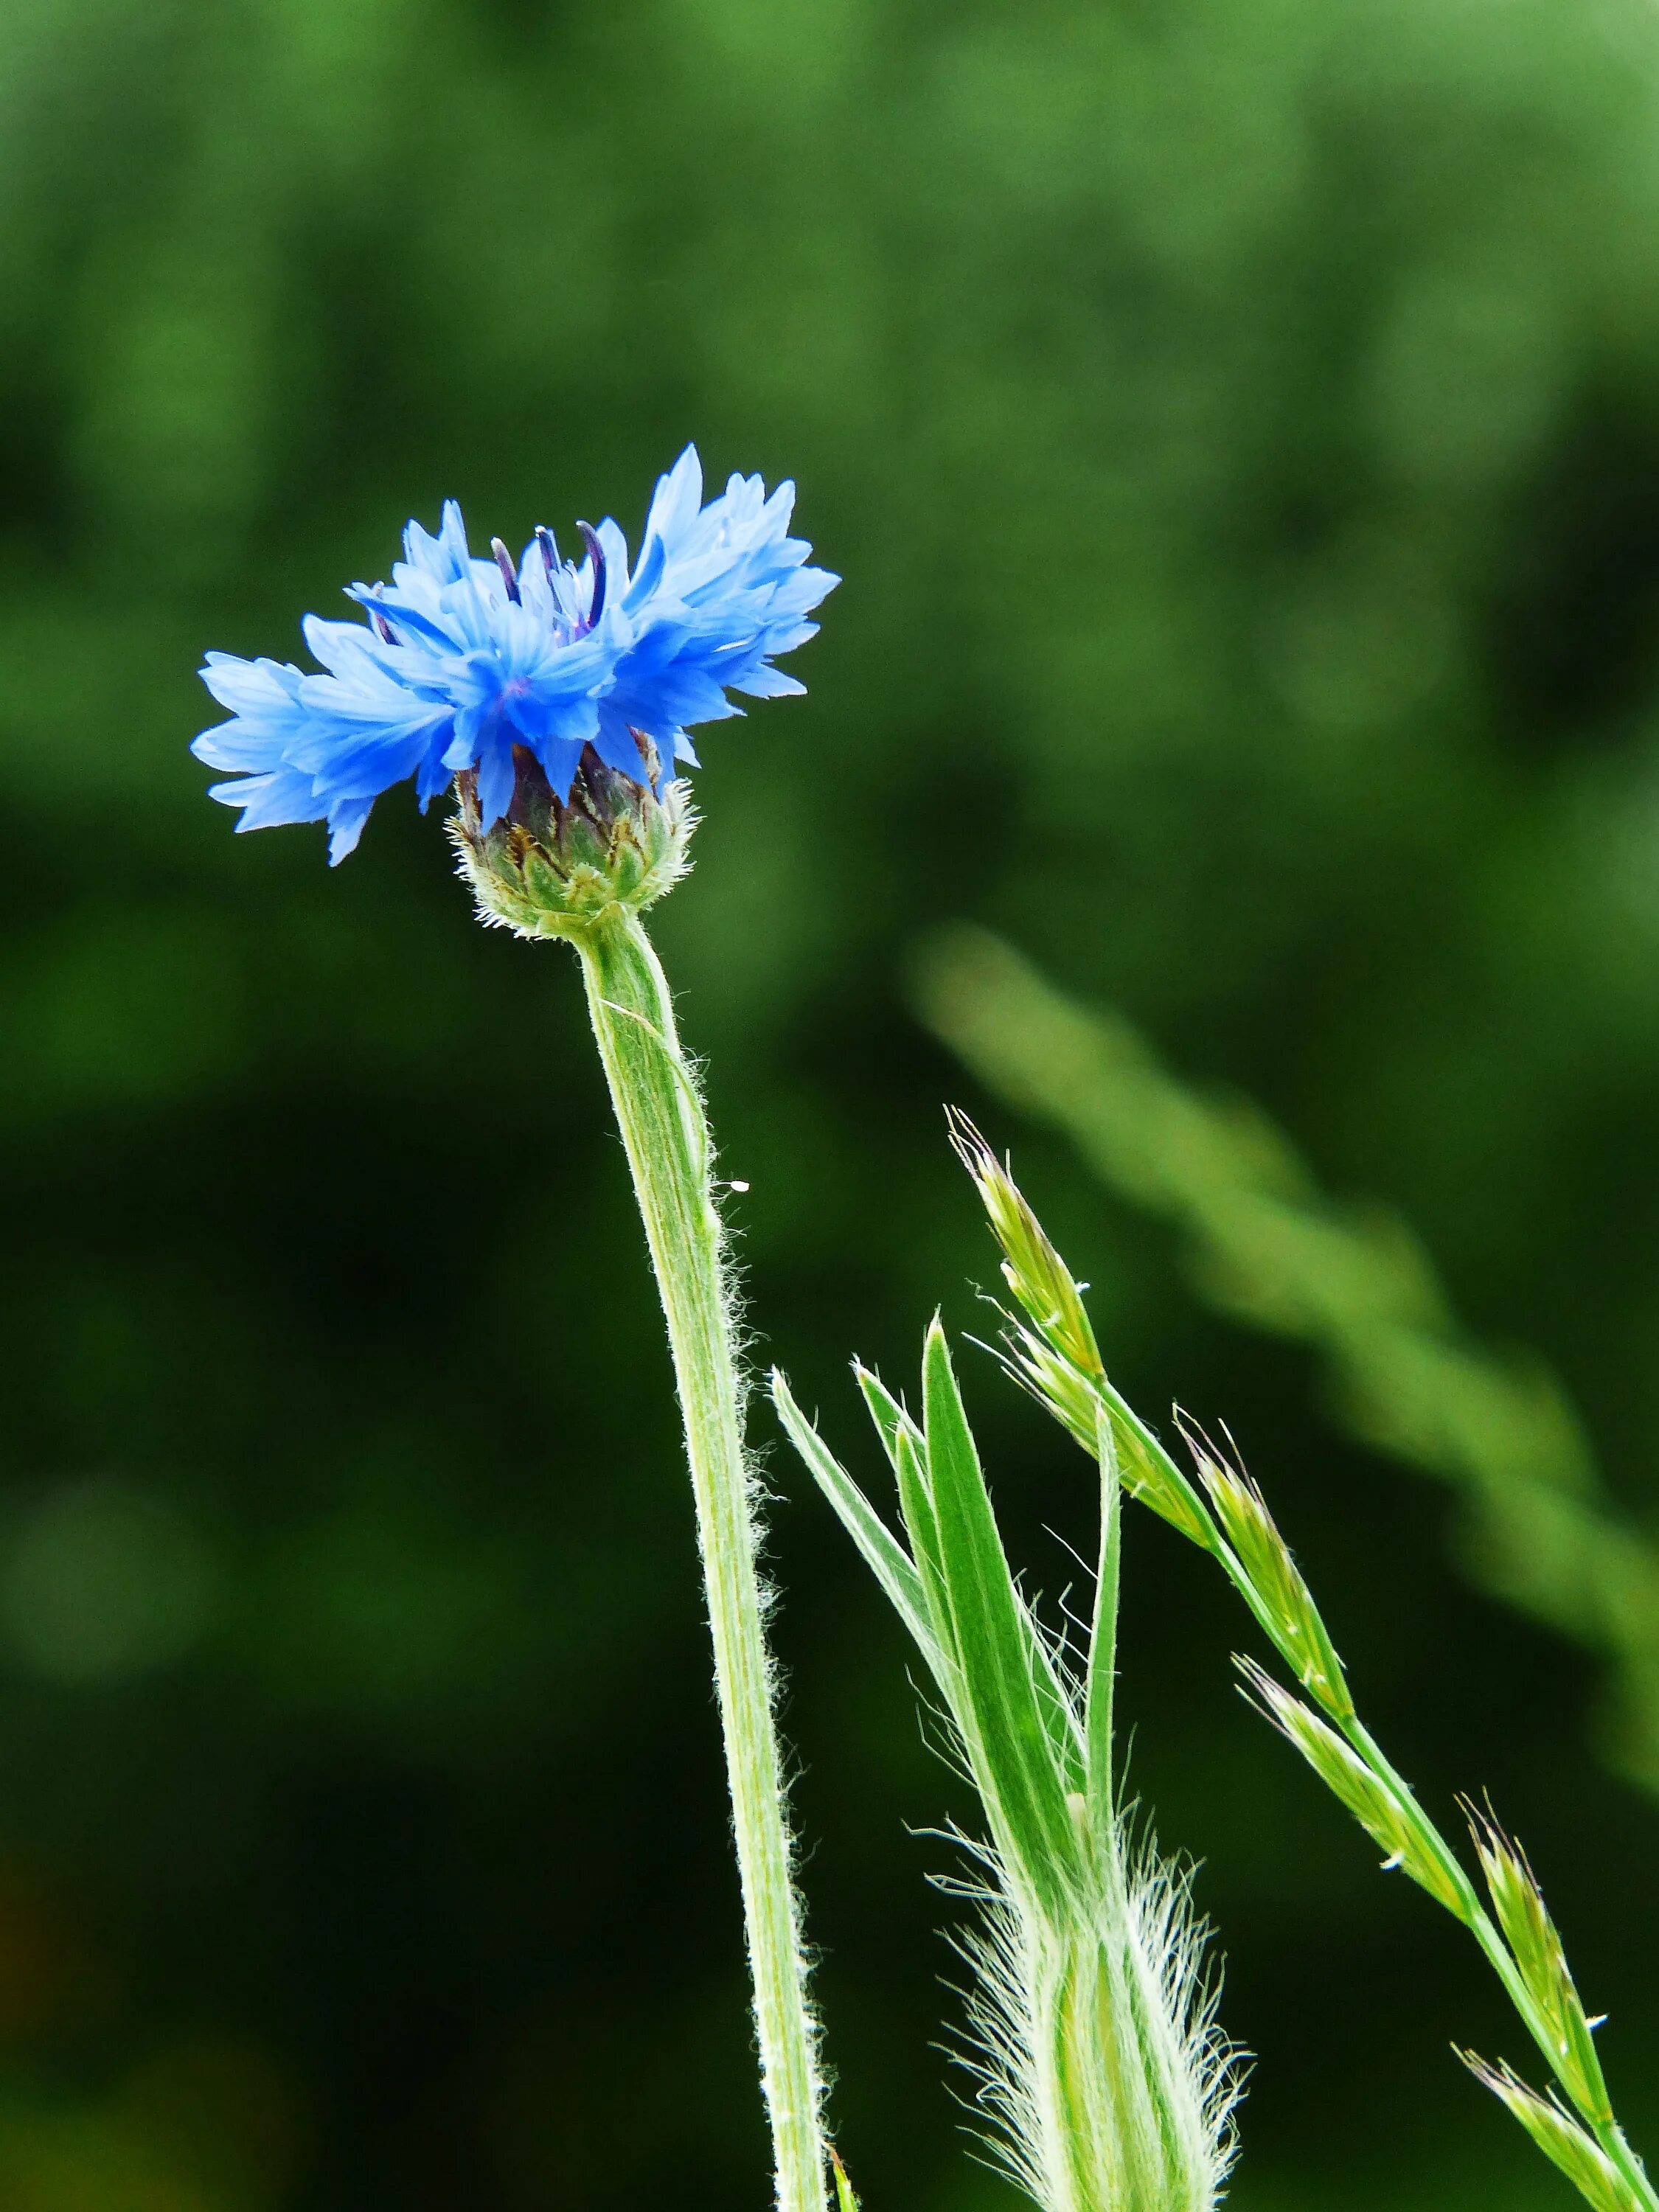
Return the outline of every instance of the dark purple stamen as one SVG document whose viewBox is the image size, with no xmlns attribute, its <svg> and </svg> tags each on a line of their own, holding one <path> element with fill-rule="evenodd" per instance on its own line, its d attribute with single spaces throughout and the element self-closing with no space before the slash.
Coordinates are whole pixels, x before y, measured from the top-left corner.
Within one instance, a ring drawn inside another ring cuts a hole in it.
<svg viewBox="0 0 1659 2212">
<path fill-rule="evenodd" d="M 593 580 L 591 604 L 584 627 L 584 634 L 592 629 L 603 613 L 605 599 L 606 573 L 605 555 L 597 532 L 586 522 L 579 522 L 577 527 L 586 546 L 592 564 Z"/>
<path fill-rule="evenodd" d="M 538 526 L 535 532 L 536 540 L 540 549 L 550 582 L 556 574 L 561 564 L 556 542 L 551 531 L 546 526 Z"/>
<path fill-rule="evenodd" d="M 521 596 L 515 567 L 511 555 L 504 542 L 497 537 L 491 539 L 491 550 L 502 576 L 509 599 L 515 604 L 521 604 Z"/>
<path fill-rule="evenodd" d="M 381 640 L 387 644 L 395 646 L 398 641 L 396 635 L 378 605 L 371 602 L 367 605 L 372 625 Z"/>
</svg>

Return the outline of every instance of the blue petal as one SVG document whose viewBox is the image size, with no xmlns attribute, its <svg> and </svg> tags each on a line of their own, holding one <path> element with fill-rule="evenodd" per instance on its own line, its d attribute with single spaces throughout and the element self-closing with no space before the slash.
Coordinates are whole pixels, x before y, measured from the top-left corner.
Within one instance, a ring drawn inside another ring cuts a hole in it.
<svg viewBox="0 0 1659 2212">
<path fill-rule="evenodd" d="M 507 732 L 498 728 L 481 744 L 477 766 L 477 802 L 483 829 L 487 830 L 505 813 L 512 800 L 516 780 L 512 745 Z"/>
<path fill-rule="evenodd" d="M 330 866 L 337 866 L 356 848 L 372 807 L 372 799 L 342 802 L 330 815 Z"/>
<path fill-rule="evenodd" d="M 526 549 L 520 601 L 512 600 L 494 563 L 472 558 L 459 507 L 447 501 L 436 536 L 411 520 L 391 586 L 351 586 L 348 594 L 389 628 L 391 641 L 369 624 L 306 618 L 304 634 L 324 672 L 217 653 L 207 655 L 202 679 L 230 718 L 194 738 L 196 756 L 231 775 L 212 794 L 240 811 L 240 829 L 326 819 L 335 861 L 355 847 L 376 796 L 411 779 L 423 808 L 459 769 L 477 768 L 483 819 L 491 823 L 512 804 L 515 741 L 530 749 L 561 798 L 568 795 L 586 744 L 627 775 L 642 774 L 635 729 L 655 742 L 666 775 L 676 763 L 696 763 L 687 727 L 738 714 L 732 693 L 764 699 L 799 694 L 802 685 L 772 663 L 815 633 L 809 616 L 838 579 L 806 564 L 811 547 L 788 534 L 794 487 L 737 474 L 707 503 L 697 450 L 689 445 L 654 489 L 636 573 L 622 530 L 608 517 L 595 533 L 607 574 L 602 619 L 589 623 L 596 583 L 592 562 L 548 574 L 538 543 Z"/>
<path fill-rule="evenodd" d="M 348 587 L 348 595 L 366 607 L 378 611 L 393 630 L 395 641 L 410 636 L 443 653 L 465 650 L 465 643 L 413 607 L 404 597 L 354 584 Z"/>
</svg>

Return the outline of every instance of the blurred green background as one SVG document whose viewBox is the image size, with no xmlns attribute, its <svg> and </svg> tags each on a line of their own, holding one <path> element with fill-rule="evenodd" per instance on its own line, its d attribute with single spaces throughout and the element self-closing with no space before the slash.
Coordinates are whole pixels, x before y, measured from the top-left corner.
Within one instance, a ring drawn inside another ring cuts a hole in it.
<svg viewBox="0 0 1659 2212">
<path fill-rule="evenodd" d="M 1082 1275 L 1129 1395 L 1230 1422 L 1295 1538 L 1376 1724 L 1436 1804 L 1489 1785 L 1549 1887 L 1633 2135 L 1659 2151 L 1659 1806 L 1613 1771 L 1589 1662 L 1482 1595 L 1459 1565 L 1444 1493 L 1347 1440 L 1307 1352 L 1247 1336 L 1194 1297 L 1170 1232 L 1102 1194 L 1065 1146 L 985 1097 L 914 1021 L 902 979 L 918 933 L 957 915 L 1000 927 L 1065 985 L 1126 1011 L 1175 1066 L 1259 1098 L 1332 1185 L 1402 1206 L 1477 1328 L 1536 1347 L 1567 1381 L 1622 1504 L 1650 1519 L 1659 1491 L 1659 25 L 1644 0 L 0 0 L 0 732 L 8 798 L 0 981 L 6 1365 L 0 1486 L 0 2185 L 17 2212 L 526 2212 L 763 2206 L 766 2178 L 684 1481 L 653 1294 L 568 958 L 474 927 L 436 822 L 395 795 L 339 873 L 305 830 L 234 841 L 185 744 L 213 713 L 191 672 L 204 647 L 298 656 L 297 617 L 388 567 L 403 520 L 459 496 L 477 538 L 611 510 L 635 529 L 655 474 L 693 436 L 710 468 L 798 477 L 803 529 L 847 580 L 799 666 L 812 695 L 710 734 L 699 868 L 658 928 L 723 1137 L 760 1343 L 868 1472 L 846 1355 L 905 1374 L 933 1302 L 968 1328 L 994 1263 L 939 1112 L 951 1097 L 982 1116 Z M 1174 1535 L 1133 1526 L 1123 1681 L 1138 1782 L 1224 1935 L 1229 2027 L 1256 2050 L 1239 2212 L 1415 2212 L 1572 2201 L 1447 2046 L 1524 2055 L 1471 1948 L 1371 1854 L 1231 1694 L 1235 1607 Z M 839 2136 L 872 2212 L 992 2212 L 1012 2197 L 967 2160 L 939 2053 L 943 1845 L 907 1832 L 967 1808 L 921 1742 L 898 1631 L 800 1474 L 775 1448 L 775 1562 Z M 1013 1545 L 1036 1584 L 1058 1592 L 1090 1523 L 1082 1463 L 981 1362 L 968 1383 Z"/>
</svg>

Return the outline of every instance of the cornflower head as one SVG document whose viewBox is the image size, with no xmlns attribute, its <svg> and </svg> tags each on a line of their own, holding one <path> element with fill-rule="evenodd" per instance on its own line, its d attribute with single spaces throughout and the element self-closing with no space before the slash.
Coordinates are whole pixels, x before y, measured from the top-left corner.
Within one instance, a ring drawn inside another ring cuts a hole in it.
<svg viewBox="0 0 1659 2212">
<path fill-rule="evenodd" d="M 730 694 L 770 699 L 805 689 L 773 662 L 816 633 L 809 615 L 839 579 L 808 563 L 809 544 L 788 534 L 794 487 L 737 474 L 707 505 L 696 449 L 690 446 L 655 489 L 636 566 L 617 523 L 581 524 L 582 558 L 566 560 L 550 529 L 539 526 L 517 561 L 497 538 L 487 559 L 472 556 L 458 504 L 447 501 L 436 536 L 411 520 L 390 582 L 349 586 L 362 621 L 304 620 L 303 635 L 322 672 L 210 652 L 202 678 L 233 718 L 200 734 L 191 750 L 228 776 L 210 795 L 242 811 L 239 830 L 325 820 L 334 864 L 354 850 L 376 798 L 410 781 L 422 811 L 453 782 L 460 799 L 456 842 L 488 916 L 532 934 L 563 934 L 613 892 L 635 911 L 677 880 L 693 818 L 673 772 L 697 763 L 690 728 L 741 713 Z"/>
</svg>

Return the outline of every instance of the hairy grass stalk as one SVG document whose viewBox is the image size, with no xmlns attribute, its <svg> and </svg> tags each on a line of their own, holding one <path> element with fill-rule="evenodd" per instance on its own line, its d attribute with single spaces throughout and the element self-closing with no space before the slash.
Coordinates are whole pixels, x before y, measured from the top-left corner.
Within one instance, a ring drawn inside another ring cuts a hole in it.
<svg viewBox="0 0 1659 2212">
<path fill-rule="evenodd" d="M 765 1595 L 757 1566 L 754 1480 L 743 1449 L 743 1399 L 722 1229 L 711 1178 L 712 1142 L 696 1076 L 679 1043 L 668 984 L 640 919 L 617 905 L 576 939 L 593 1027 L 635 1188 L 667 1326 L 692 1477 L 751 1970 L 763 2093 L 773 2135 L 779 2212 L 822 2212 L 828 2185 L 816 2023 L 807 1996 L 805 1963 L 774 1711 L 774 1678 L 764 1632 Z"/>
<path fill-rule="evenodd" d="M 1188 1475 L 1109 1383 L 1075 1282 L 1012 1178 L 970 1125 L 958 1119 L 956 1138 L 1002 1250 L 1004 1275 L 1024 1318 L 1011 1320 L 1006 1352 L 1010 1369 L 1092 1455 L 1103 1424 L 1110 1432 L 1126 1487 L 1218 1561 L 1304 1694 L 1299 1697 L 1250 1660 L 1239 1662 L 1252 1698 L 1384 1853 L 1384 1867 L 1401 1869 L 1471 1931 L 1553 2078 L 1549 2095 L 1541 2097 L 1509 2068 L 1461 2054 L 1597 2212 L 1659 2212 L 1659 2196 L 1616 2120 L 1588 2018 L 1556 1929 L 1525 1856 L 1489 1817 L 1470 1812 L 1474 1847 L 1491 1910 L 1456 1854 L 1358 1717 L 1340 1660 L 1310 1591 L 1256 1485 L 1183 1422 L 1196 1478 Z"/>
<path fill-rule="evenodd" d="M 773 1396 L 787 1431 L 916 1642 L 942 1701 L 956 1752 L 982 1804 L 989 1835 L 969 1846 L 973 1877 L 941 1885 L 980 1907 L 980 1924 L 958 1946 L 971 1971 L 966 2014 L 975 2101 L 996 2160 L 1045 2212 L 1212 2212 L 1232 2156 L 1231 2112 L 1239 2089 L 1237 2056 L 1214 2023 L 1215 1990 L 1203 1972 L 1204 1930 L 1189 1909 L 1185 1878 L 1133 1838 L 1114 1770 L 1113 1695 L 1118 1595 L 1119 1480 L 1109 1425 L 1096 1423 L 1102 1530 L 1095 1607 L 1083 1674 L 1034 1615 L 1008 1565 L 941 1328 L 935 1321 L 925 1343 L 921 1425 L 868 1370 L 854 1370 L 895 1479 L 906 1547 L 899 1542 L 800 1412 L 781 1375 L 772 1376 Z"/>
</svg>

